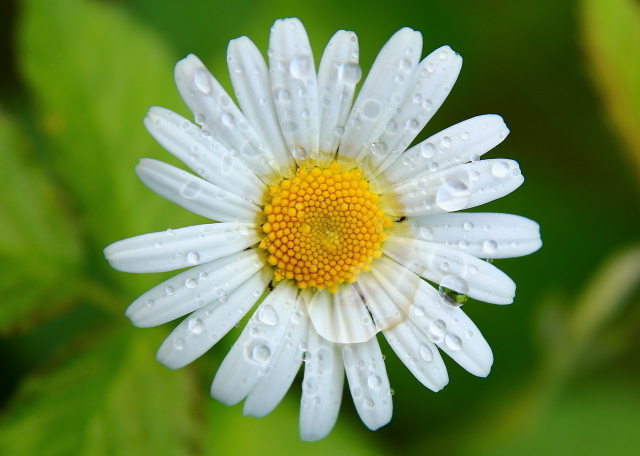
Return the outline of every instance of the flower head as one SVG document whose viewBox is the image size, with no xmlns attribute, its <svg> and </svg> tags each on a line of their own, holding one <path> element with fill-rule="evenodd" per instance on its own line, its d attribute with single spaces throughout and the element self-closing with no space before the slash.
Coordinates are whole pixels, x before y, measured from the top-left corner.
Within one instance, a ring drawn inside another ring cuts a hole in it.
<svg viewBox="0 0 640 456">
<path fill-rule="evenodd" d="M 422 40 L 420 33 L 404 27 L 381 50 L 352 108 L 355 86 L 361 77 L 356 34 L 338 30 L 326 47 L 317 73 L 306 32 L 298 19 L 284 19 L 273 24 L 268 53 L 269 69 L 255 45 L 245 36 L 229 42 L 227 61 L 239 108 L 197 57 L 190 55 L 176 64 L 175 77 L 180 94 L 194 115 L 197 126 L 167 109 L 152 107 L 144 121 L 149 132 L 165 148 L 201 177 L 156 160 L 142 159 L 135 170 L 143 183 L 161 196 L 216 223 L 146 234 L 117 242 L 104 249 L 111 266 L 125 272 L 159 272 L 191 267 L 140 296 L 125 313 L 137 327 L 156 326 L 190 313 L 161 345 L 156 358 L 169 368 L 179 368 L 200 357 L 243 318 L 267 292 L 221 366 L 210 389 L 213 397 L 230 406 L 245 399 L 244 414 L 260 417 L 273 410 L 289 388 L 304 359 L 300 429 L 304 441 L 326 437 L 335 423 L 340 405 L 345 372 L 356 408 L 365 425 L 374 430 L 389 422 L 392 412 L 391 389 L 376 334 L 380 331 L 403 362 L 422 384 L 437 392 L 449 381 L 438 347 L 474 375 L 487 376 L 493 361 L 491 350 L 475 325 L 460 309 L 468 297 L 495 304 L 512 303 L 516 284 L 484 258 L 504 258 L 529 254 L 541 246 L 538 224 L 525 218 L 504 214 L 452 212 L 477 206 L 510 193 L 524 181 L 517 163 L 506 159 L 479 160 L 509 133 L 500 116 L 482 115 L 455 125 L 406 150 L 447 97 L 460 71 L 462 58 L 445 45 L 421 60 Z"/>
</svg>

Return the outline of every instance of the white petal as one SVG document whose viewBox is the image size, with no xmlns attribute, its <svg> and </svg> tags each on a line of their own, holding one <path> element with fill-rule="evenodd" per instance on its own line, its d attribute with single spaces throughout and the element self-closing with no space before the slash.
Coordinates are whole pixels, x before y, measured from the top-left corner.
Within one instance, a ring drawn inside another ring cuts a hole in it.
<svg viewBox="0 0 640 456">
<path fill-rule="evenodd" d="M 442 245 L 424 241 L 391 235 L 387 238 L 382 247 L 384 253 L 403 266 L 428 280 L 440 284 L 445 277 L 454 277 L 462 283 L 468 285 L 468 293 L 464 293 L 464 290 L 456 290 L 473 298 L 485 302 L 497 304 L 511 304 L 515 295 L 515 283 L 505 274 L 497 268 L 487 262 L 462 252 L 454 250 Z"/>
<path fill-rule="evenodd" d="M 401 307 L 403 303 L 398 303 L 391 299 L 377 280 L 370 272 L 363 272 L 358 275 L 358 279 L 355 285 L 364 299 L 365 303 L 375 322 L 375 325 L 378 330 L 384 330 L 392 328 L 406 319 L 406 313 L 408 306 Z"/>
<path fill-rule="evenodd" d="M 305 360 L 304 379 L 302 385 L 302 393 L 299 426 L 301 441 L 317 441 L 327 436 L 334 426 L 337 419 L 341 403 L 344 380 L 344 367 L 339 345 L 328 341 L 319 335 L 310 324 Z"/>
<path fill-rule="evenodd" d="M 315 293 L 308 305 L 308 312 L 314 327 L 321 336 L 330 341 L 338 343 L 351 343 L 364 342 L 374 337 L 377 331 L 372 321 L 366 306 L 355 287 L 350 284 L 342 284 L 335 295 L 325 290 L 320 290 Z"/>
<path fill-rule="evenodd" d="M 281 171 L 283 175 L 293 175 L 295 168 L 295 163 L 285 143 L 277 117 L 271 91 L 271 83 L 268 68 L 260 52 L 252 41 L 246 37 L 240 37 L 229 42 L 227 57 L 231 81 L 235 90 L 235 94 L 243 113 L 249 122 L 268 144 L 270 152 L 275 158 Z"/>
<path fill-rule="evenodd" d="M 414 303 L 409 318 L 428 338 L 462 367 L 475 376 L 485 377 L 489 374 L 493 361 L 493 354 L 488 344 L 476 326 L 464 312 L 458 308 L 451 307 L 443 303 L 437 291 L 428 284 L 422 282 L 414 298 Z"/>
<path fill-rule="evenodd" d="M 170 369 L 180 368 L 192 362 L 206 352 L 219 340 L 231 330 L 246 314 L 261 296 L 272 277 L 272 267 L 263 267 L 243 283 L 225 298 L 217 299 L 194 312 L 179 324 L 165 340 L 157 352 L 156 359 Z"/>
<path fill-rule="evenodd" d="M 164 272 L 209 262 L 219 258 L 233 254 L 260 241 L 260 230 L 257 225 L 246 223 L 217 223 L 215 224 L 199 225 L 141 235 L 115 242 L 104 249 L 104 253 L 111 266 L 117 270 L 125 272 L 143 273 L 152 272 Z"/>
<path fill-rule="evenodd" d="M 395 188 L 381 197 L 380 204 L 384 211 L 393 215 L 422 216 L 456 211 L 477 206 L 502 197 L 510 193 L 520 186 L 524 180 L 517 162 L 505 159 L 492 159 L 463 164 L 432 173 L 423 173 L 420 178 Z"/>
<path fill-rule="evenodd" d="M 420 178 L 422 173 L 445 169 L 459 164 L 477 160 L 484 154 L 502 142 L 510 132 L 500 115 L 483 115 L 466 120 L 439 132 L 413 147 L 399 157 L 381 174 L 371 182 L 371 190 L 380 193 L 386 193 L 389 189 Z"/>
<path fill-rule="evenodd" d="M 410 321 L 405 321 L 390 329 L 382 331 L 389 344 L 399 358 L 417 379 L 425 386 L 435 392 L 440 391 L 449 381 L 446 367 L 435 344 L 429 340 L 427 336 Z"/>
<path fill-rule="evenodd" d="M 494 359 L 490 348 L 478 329 L 462 310 L 445 304 L 440 297 L 438 291 L 422 280 L 418 276 L 386 257 L 381 257 L 372 266 L 372 272 L 383 286 L 389 295 L 398 302 L 405 301 L 411 303 L 408 318 L 426 337 L 472 374 L 484 377 L 489 373 Z M 403 282 L 403 287 L 396 287 L 394 282 L 400 278 Z"/>
<path fill-rule="evenodd" d="M 420 58 L 422 49 L 422 37 L 420 33 L 408 28 L 403 28 L 394 34 L 379 53 L 357 98 L 345 127 L 345 133 L 340 143 L 338 160 L 348 166 L 358 165 L 369 152 L 371 145 L 385 129 L 389 121 L 395 114 L 406 94 L 410 89 L 412 78 Z"/>
<path fill-rule="evenodd" d="M 175 68 L 175 81 L 182 98 L 194 115 L 197 123 L 203 126 L 203 133 L 211 136 L 234 154 L 238 152 L 238 157 L 263 180 L 268 183 L 275 183 L 281 173 L 277 168 L 278 163 L 275 157 L 261 136 L 256 132 L 219 83 L 209 72 L 203 64 L 196 56 L 191 54 L 184 59 L 178 62 Z"/>
<path fill-rule="evenodd" d="M 434 51 L 422 60 L 414 74 L 409 90 L 399 108 L 399 112 L 393 116 L 389 122 L 393 128 L 387 128 L 376 140 L 377 147 L 372 147 L 367 166 L 374 177 L 384 170 L 398 157 L 402 154 L 440 107 L 450 92 L 460 72 L 463 59 L 448 46 L 443 46 Z"/>
<path fill-rule="evenodd" d="M 283 398 L 290 387 L 301 365 L 303 350 L 308 333 L 309 320 L 303 300 L 299 296 L 294 305 L 289 303 L 285 305 L 280 315 L 286 328 L 272 354 L 268 368 L 248 395 L 243 408 L 243 414 L 259 418 L 265 416 L 271 412 Z"/>
<path fill-rule="evenodd" d="M 307 34 L 301 22 L 295 18 L 276 20 L 272 28 L 269 41 L 269 68 L 272 86 L 272 93 L 275 103 L 275 108 L 288 149 L 292 154 L 298 165 L 309 163 L 317 156 L 319 148 L 319 121 L 317 80 L 314 60 Z"/>
<path fill-rule="evenodd" d="M 211 389 L 211 393 L 214 398 L 227 405 L 236 404 L 246 397 L 270 367 L 270 363 L 281 344 L 285 339 L 290 320 L 291 309 L 295 307 L 297 291 L 288 281 L 284 281 L 273 290 L 260 305 L 246 326 L 242 333 L 225 358 L 214 379 Z"/>
<path fill-rule="evenodd" d="M 266 264 L 266 253 L 258 249 L 249 249 L 195 267 L 185 271 L 169 279 L 154 287 L 142 295 L 129 306 L 125 314 L 136 327 L 150 327 L 162 324 L 182 316 L 221 298 L 225 299 L 229 294 Z"/>
<path fill-rule="evenodd" d="M 392 400 L 389 382 L 384 362 L 377 339 L 375 337 L 365 343 L 351 344 L 343 346 L 343 358 L 348 381 L 351 393 L 357 411 L 364 424 L 371 430 L 375 430 L 385 425 L 392 419 Z"/>
<path fill-rule="evenodd" d="M 461 251 L 480 258 L 510 258 L 529 254 L 539 249 L 542 244 L 540 237 L 539 226 L 536 222 L 520 216 L 508 214 L 484 213 L 449 213 L 432 216 L 416 217 L 408 217 L 403 223 L 394 223 L 392 229 L 393 233 L 399 236 L 424 240 L 445 245 L 450 248 Z"/>
<path fill-rule="evenodd" d="M 326 168 L 335 157 L 344 130 L 354 94 L 356 85 L 362 77 L 362 71 L 359 65 L 359 53 L 357 35 L 352 32 L 340 30 L 332 37 L 324 51 L 320 64 L 318 74 L 318 95 L 320 102 L 320 159 L 318 166 Z"/>
<path fill-rule="evenodd" d="M 227 191 L 213 184 L 176 167 L 153 159 L 141 159 L 135 170 L 141 181 L 154 192 L 172 202 L 194 213 L 220 222 L 243 221 L 254 223 L 260 223 L 263 217 L 261 209 L 238 196 Z"/>
<path fill-rule="evenodd" d="M 149 132 L 164 148 L 205 179 L 219 187 L 263 206 L 267 188 L 247 166 L 219 143 L 209 136 L 205 136 L 199 128 L 181 116 L 167 109 L 152 106 L 144 120 L 144 124 Z"/>
</svg>

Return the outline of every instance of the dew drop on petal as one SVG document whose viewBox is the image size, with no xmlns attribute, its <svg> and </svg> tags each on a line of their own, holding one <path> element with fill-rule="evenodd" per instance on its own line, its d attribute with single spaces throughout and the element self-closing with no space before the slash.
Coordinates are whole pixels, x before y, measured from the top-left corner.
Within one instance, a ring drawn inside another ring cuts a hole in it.
<svg viewBox="0 0 640 456">
<path fill-rule="evenodd" d="M 496 252 L 498 248 L 498 245 L 496 241 L 492 240 L 485 240 L 483 244 L 483 250 L 488 253 L 492 254 Z"/>
<path fill-rule="evenodd" d="M 368 378 L 368 383 L 369 387 L 374 388 L 379 388 L 382 384 L 382 378 L 377 375 L 370 375 Z"/>
<path fill-rule="evenodd" d="M 192 264 L 198 264 L 200 260 L 200 256 L 197 252 L 193 251 L 192 251 L 187 254 L 187 260 Z"/>
<path fill-rule="evenodd" d="M 203 321 L 197 318 L 192 318 L 194 319 L 189 320 L 188 325 L 189 330 L 195 334 L 201 334 L 204 329 L 204 325 Z"/>
<path fill-rule="evenodd" d="M 262 322 L 268 325 L 272 326 L 278 324 L 278 316 L 276 311 L 274 307 L 270 305 L 261 306 L 258 312 L 258 319 Z"/>
<path fill-rule="evenodd" d="M 421 344 L 419 348 L 419 353 L 420 355 L 425 361 L 430 362 L 433 360 L 433 353 L 431 349 L 427 345 Z"/>
<path fill-rule="evenodd" d="M 362 76 L 362 71 L 360 65 L 356 64 L 346 63 L 348 64 L 340 64 L 338 68 L 338 79 L 342 81 L 345 84 L 350 85 L 354 85 L 359 82 Z"/>
<path fill-rule="evenodd" d="M 443 302 L 451 307 L 460 307 L 468 300 L 469 287 L 467 282 L 462 277 L 455 275 L 447 275 L 442 278 L 439 287 L 439 295 Z"/>
<path fill-rule="evenodd" d="M 462 347 L 462 343 L 461 339 L 457 336 L 453 334 L 447 334 L 445 337 L 445 344 L 452 350 L 457 351 L 461 349 Z"/>
<path fill-rule="evenodd" d="M 251 355 L 254 360 L 259 363 L 265 363 L 270 359 L 271 355 L 271 350 L 266 344 L 261 344 L 254 347 L 252 351 Z"/>
<path fill-rule="evenodd" d="M 307 159 L 309 156 L 308 152 L 304 147 L 300 146 L 295 146 L 291 151 L 292 156 L 295 160 L 300 161 Z"/>
<path fill-rule="evenodd" d="M 311 60 L 306 56 L 296 56 L 291 59 L 289 66 L 289 71 L 292 77 L 299 79 L 304 79 L 310 71 L 311 67 Z"/>
<path fill-rule="evenodd" d="M 436 193 L 436 204 L 442 209 L 449 212 L 463 209 L 467 204 L 470 198 L 471 192 L 468 186 L 460 179 L 453 178 L 446 181 L 443 184 Z"/>
<path fill-rule="evenodd" d="M 491 171 L 494 176 L 501 178 L 507 175 L 510 169 L 509 165 L 507 162 L 503 161 L 497 161 L 492 167 Z"/>
<path fill-rule="evenodd" d="M 202 68 L 198 68 L 194 73 L 194 83 L 197 89 L 204 94 L 210 94 L 212 90 L 212 86 L 210 77 L 206 69 Z"/>
<path fill-rule="evenodd" d="M 373 155 L 378 157 L 383 156 L 388 152 L 388 147 L 387 145 L 384 141 L 378 140 L 371 144 L 371 152 Z"/>
</svg>

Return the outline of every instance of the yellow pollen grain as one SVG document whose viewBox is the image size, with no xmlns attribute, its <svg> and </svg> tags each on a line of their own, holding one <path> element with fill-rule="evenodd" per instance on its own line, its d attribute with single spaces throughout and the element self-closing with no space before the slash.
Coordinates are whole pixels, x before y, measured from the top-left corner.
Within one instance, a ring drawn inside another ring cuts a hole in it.
<svg viewBox="0 0 640 456">
<path fill-rule="evenodd" d="M 358 170 L 341 172 L 339 165 L 335 162 L 327 168 L 298 169 L 295 177 L 270 187 L 271 201 L 264 209 L 268 221 L 261 226 L 265 235 L 259 246 L 269 252 L 268 262 L 274 267 L 276 280 L 290 279 L 301 289 L 313 287 L 335 293 L 340 283 L 353 283 L 360 272 L 369 270 L 372 260 L 381 256 L 381 244 L 386 237 L 384 230 L 391 227 L 392 221 L 377 205 L 380 196 L 369 191 L 369 185 Z"/>
</svg>

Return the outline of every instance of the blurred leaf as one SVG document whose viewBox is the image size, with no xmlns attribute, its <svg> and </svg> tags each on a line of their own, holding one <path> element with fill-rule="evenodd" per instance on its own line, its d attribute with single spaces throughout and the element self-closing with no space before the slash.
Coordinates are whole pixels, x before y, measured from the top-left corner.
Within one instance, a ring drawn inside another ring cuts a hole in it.
<svg viewBox="0 0 640 456">
<path fill-rule="evenodd" d="M 99 252 L 109 243 L 132 235 L 190 224 L 197 217 L 157 196 L 141 184 L 134 173 L 134 167 L 140 157 L 154 157 L 165 160 L 171 158 L 149 136 L 141 122 L 150 105 L 157 104 L 175 109 L 182 106 L 172 82 L 174 60 L 160 40 L 141 24 L 134 21 L 115 5 L 77 0 L 25 0 L 19 36 L 21 68 L 36 98 L 40 123 L 52 145 L 50 152 L 53 166 L 71 196 L 92 244 L 93 258 L 99 258 L 99 267 L 107 267 Z M 146 286 L 159 280 L 150 276 L 135 276 L 118 274 L 119 279 L 136 283 L 136 293 L 140 291 L 142 281 Z"/>
<path fill-rule="evenodd" d="M 57 369 L 34 375 L 23 382 L 0 427 L 0 454 L 8 456 L 36 455 L 44 456 L 93 455 L 177 456 L 194 454 L 194 435 L 199 428 L 192 414 L 196 404 L 187 370 L 172 372 L 157 363 L 152 355 L 155 349 L 147 331 L 144 335 L 138 330 L 128 329 L 113 332 L 95 344 L 83 344 L 84 351 L 66 359 Z"/>
<path fill-rule="evenodd" d="M 640 426 L 640 395 L 636 384 L 623 379 L 609 380 L 605 382 L 601 381 L 588 386 L 576 388 L 546 412 L 539 422 L 539 426 L 524 436 L 512 434 L 479 451 L 469 451 L 464 454 L 478 455 L 505 456 L 517 455 L 521 456 L 556 455 L 636 455 L 638 451 L 638 430 Z"/>
<path fill-rule="evenodd" d="M 264 456 L 288 454 L 303 454 L 307 456 L 363 456 L 384 454 L 375 445 L 375 439 L 362 423 L 355 427 L 344 417 L 339 417 L 335 427 L 325 439 L 310 443 L 299 440 L 298 422 L 299 416 L 299 402 L 293 401 L 290 392 L 272 413 L 261 419 L 242 416 L 241 406 L 227 407 L 213 400 L 209 401 L 208 414 L 210 429 L 207 430 L 205 444 L 205 454 L 256 456 Z M 293 388 L 300 383 L 294 382 Z M 342 404 L 343 408 L 349 404 Z M 237 448 L 241 448 L 240 454 Z"/>
<path fill-rule="evenodd" d="M 46 317 L 59 313 L 69 305 L 77 280 L 80 253 L 75 233 L 54 187 L 32 156 L 28 156 L 29 148 L 20 129 L 0 111 L 0 211 L 0 263 L 4 265 L 0 279 L 0 294 L 2 298 L 0 309 L 0 332 L 16 329 L 24 330 Z"/>
<path fill-rule="evenodd" d="M 582 19 L 587 53 L 596 82 L 616 128 L 636 164 L 637 177 L 640 177 L 640 4 L 633 0 L 582 0 Z"/>
</svg>

